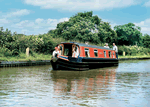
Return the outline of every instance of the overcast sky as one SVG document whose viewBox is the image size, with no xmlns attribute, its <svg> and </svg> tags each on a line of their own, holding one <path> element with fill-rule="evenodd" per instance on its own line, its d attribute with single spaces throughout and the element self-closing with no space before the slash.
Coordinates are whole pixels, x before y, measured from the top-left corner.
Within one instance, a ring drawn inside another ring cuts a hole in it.
<svg viewBox="0 0 150 107">
<path fill-rule="evenodd" d="M 110 22 L 112 28 L 116 25 L 121 25 L 126 24 L 130 22 L 136 24 L 136 25 L 141 27 L 141 31 L 144 35 L 146 33 L 150 35 L 150 0 L 0 0 L 0 27 L 4 27 L 5 30 L 7 28 L 13 32 L 22 33 L 24 33 L 28 35 L 33 34 L 35 35 L 40 34 L 46 33 L 51 29 L 55 29 L 57 25 L 57 23 L 65 21 L 68 21 L 70 17 L 71 17 L 79 12 L 89 11 L 93 11 L 93 15 L 98 15 L 103 21 Z"/>
</svg>

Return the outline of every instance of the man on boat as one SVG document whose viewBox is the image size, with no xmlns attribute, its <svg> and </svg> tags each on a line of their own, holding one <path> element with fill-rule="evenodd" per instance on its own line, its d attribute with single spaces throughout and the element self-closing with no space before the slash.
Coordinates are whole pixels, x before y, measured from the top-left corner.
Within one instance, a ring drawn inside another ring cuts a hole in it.
<svg viewBox="0 0 150 107">
<path fill-rule="evenodd" d="M 84 43 L 87 45 L 90 43 L 87 41 Z"/>
<path fill-rule="evenodd" d="M 106 43 L 104 47 L 107 48 L 109 48 L 108 43 Z"/>
<path fill-rule="evenodd" d="M 53 52 L 53 57 L 57 57 L 57 56 L 59 53 L 58 48 L 56 46 L 55 49 Z"/>
<path fill-rule="evenodd" d="M 113 44 L 113 50 L 115 50 L 116 56 L 117 60 L 118 58 L 118 49 L 116 45 L 115 44 L 114 42 Z"/>
</svg>

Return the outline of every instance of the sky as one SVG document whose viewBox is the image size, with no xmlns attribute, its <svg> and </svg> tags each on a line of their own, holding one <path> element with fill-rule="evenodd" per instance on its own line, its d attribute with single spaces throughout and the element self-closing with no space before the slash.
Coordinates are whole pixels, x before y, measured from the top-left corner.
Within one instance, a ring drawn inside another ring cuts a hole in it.
<svg viewBox="0 0 150 107">
<path fill-rule="evenodd" d="M 112 29 L 117 25 L 123 25 L 129 23 L 133 23 L 137 26 L 141 27 L 141 31 L 143 35 L 147 33 L 148 34 L 150 35 L 150 0 L 0 0 L 0 27 L 4 27 L 4 31 L 7 27 L 12 33 L 16 31 L 19 35 L 21 33 L 26 35 L 30 35 L 34 34 L 35 35 L 47 33 L 49 30 L 54 29 L 56 28 L 57 24 L 61 22 L 68 21 L 70 17 L 71 17 L 78 13 L 78 12 L 82 12 L 93 11 L 93 15 L 97 15 L 98 17 L 102 19 L 102 21 L 109 22 L 112 28 Z"/>
</svg>

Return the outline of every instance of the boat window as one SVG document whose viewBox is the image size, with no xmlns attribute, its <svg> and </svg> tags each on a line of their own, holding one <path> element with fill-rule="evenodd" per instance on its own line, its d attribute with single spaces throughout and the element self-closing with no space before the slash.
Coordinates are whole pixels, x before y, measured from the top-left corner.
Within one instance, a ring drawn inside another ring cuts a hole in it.
<svg viewBox="0 0 150 107">
<path fill-rule="evenodd" d="M 111 57 L 111 51 L 109 51 L 109 57 Z"/>
<path fill-rule="evenodd" d="M 70 49 L 66 48 L 64 50 L 64 56 L 68 56 L 69 52 L 69 50 Z"/>
<path fill-rule="evenodd" d="M 106 51 L 104 51 L 104 57 L 106 57 Z"/>
<path fill-rule="evenodd" d="M 89 49 L 85 48 L 85 55 L 86 57 L 90 57 L 89 53 Z"/>
<path fill-rule="evenodd" d="M 113 54 L 114 56 L 114 51 Z"/>
<path fill-rule="evenodd" d="M 63 49 L 64 47 L 63 51 L 64 50 L 63 54 L 65 55 L 63 56 L 72 56 L 72 44 L 64 44 L 64 45 Z"/>
<path fill-rule="evenodd" d="M 98 57 L 98 52 L 95 48 L 94 50 L 94 53 L 95 57 Z"/>
</svg>

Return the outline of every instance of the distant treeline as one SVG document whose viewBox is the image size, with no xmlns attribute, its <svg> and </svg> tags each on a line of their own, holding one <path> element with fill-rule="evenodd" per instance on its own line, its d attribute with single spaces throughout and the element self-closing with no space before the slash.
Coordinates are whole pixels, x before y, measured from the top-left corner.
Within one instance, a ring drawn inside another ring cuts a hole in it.
<svg viewBox="0 0 150 107">
<path fill-rule="evenodd" d="M 104 46 L 104 43 L 109 43 L 110 47 L 111 47 L 113 42 L 115 42 L 119 48 L 119 54 L 122 54 L 123 50 L 124 51 L 129 55 L 134 55 L 133 53 L 138 54 L 136 53 L 142 54 L 140 53 L 146 54 L 150 53 L 150 35 L 146 34 L 142 36 L 141 29 L 141 28 L 132 23 L 130 23 L 123 25 L 115 26 L 113 31 L 109 22 L 105 22 L 97 16 L 93 16 L 93 12 L 91 10 L 90 12 L 78 13 L 70 18 L 69 21 L 62 22 L 57 24 L 57 26 L 55 30 L 51 30 L 44 34 L 38 35 L 29 35 L 27 36 L 23 34 L 12 33 L 9 29 L 4 30 L 3 27 L 0 27 L 0 57 L 5 56 L 16 56 L 20 54 L 21 53 L 25 53 L 27 47 L 31 48 L 30 49 L 30 53 L 32 56 L 32 53 L 37 52 L 35 53 L 51 54 L 54 49 L 54 48 L 58 43 L 66 41 L 74 41 L 83 42 L 88 41 L 92 44 L 100 46 Z M 134 50 L 134 45 L 138 46 Z"/>
</svg>

